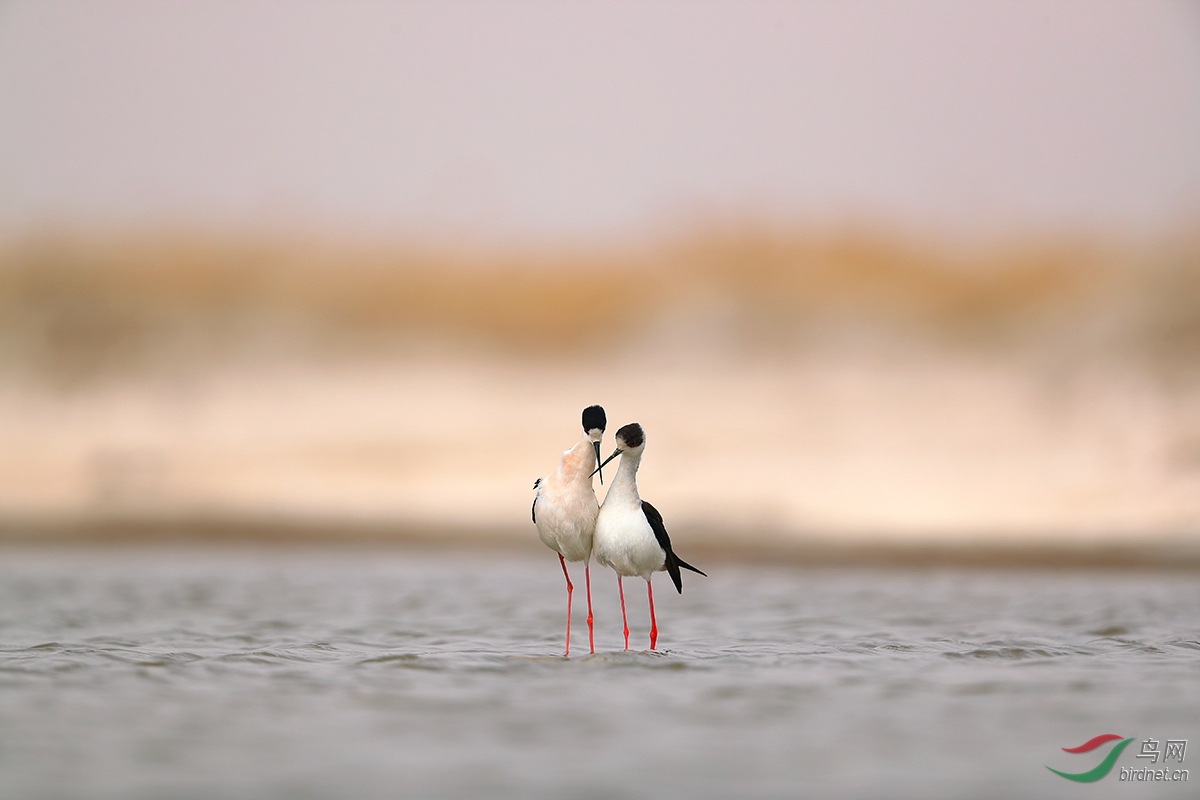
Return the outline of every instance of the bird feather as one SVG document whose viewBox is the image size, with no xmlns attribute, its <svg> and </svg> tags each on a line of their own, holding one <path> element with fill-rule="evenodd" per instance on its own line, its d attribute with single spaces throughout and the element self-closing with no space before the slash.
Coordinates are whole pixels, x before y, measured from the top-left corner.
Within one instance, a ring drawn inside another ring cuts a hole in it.
<svg viewBox="0 0 1200 800">
<path fill-rule="evenodd" d="M 678 558 L 673 551 L 670 540 L 661 513 L 652 505 L 644 499 L 641 503 L 642 510 L 659 544 L 665 552 L 665 566 L 678 592 L 682 594 L 682 582 L 680 568 L 682 567 L 707 577 L 705 573 Z"/>
</svg>

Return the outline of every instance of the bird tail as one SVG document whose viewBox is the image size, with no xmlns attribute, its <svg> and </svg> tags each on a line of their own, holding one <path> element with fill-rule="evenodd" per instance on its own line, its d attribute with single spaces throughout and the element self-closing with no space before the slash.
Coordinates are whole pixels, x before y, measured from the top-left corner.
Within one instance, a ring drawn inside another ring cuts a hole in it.
<svg viewBox="0 0 1200 800">
<path fill-rule="evenodd" d="M 682 582 L 680 570 L 681 567 L 697 573 L 703 576 L 707 577 L 706 573 L 685 562 L 672 552 L 668 551 L 665 562 L 666 570 L 670 576 L 676 588 L 678 593 L 682 594 Z"/>
<path fill-rule="evenodd" d="M 666 554 L 665 563 L 665 567 L 673 582 L 678 593 L 682 594 L 682 581 L 679 567 L 680 562 L 669 549 Z"/>
</svg>

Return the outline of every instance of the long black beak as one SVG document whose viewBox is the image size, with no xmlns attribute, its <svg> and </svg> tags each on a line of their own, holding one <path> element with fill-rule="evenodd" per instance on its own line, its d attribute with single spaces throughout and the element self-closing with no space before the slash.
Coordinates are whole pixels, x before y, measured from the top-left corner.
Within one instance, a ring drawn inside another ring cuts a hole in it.
<svg viewBox="0 0 1200 800">
<path fill-rule="evenodd" d="M 600 441 L 595 441 L 597 442 L 593 442 L 596 458 L 598 465 L 596 472 L 600 472 L 600 481 L 603 486 L 603 476 L 600 470 L 601 465 L 600 462 L 601 458 Z"/>
<path fill-rule="evenodd" d="M 606 465 L 618 456 L 621 452 L 620 448 L 617 448 L 609 457 L 602 462 L 592 474 L 593 475 L 599 472 Z M 597 446 L 598 449 L 598 443 Z"/>
</svg>

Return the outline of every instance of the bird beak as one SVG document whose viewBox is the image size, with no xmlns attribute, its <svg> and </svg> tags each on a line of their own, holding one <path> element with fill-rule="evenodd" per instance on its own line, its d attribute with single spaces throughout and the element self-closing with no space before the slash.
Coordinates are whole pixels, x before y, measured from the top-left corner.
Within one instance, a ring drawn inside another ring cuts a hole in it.
<svg viewBox="0 0 1200 800">
<path fill-rule="evenodd" d="M 600 473 L 600 481 L 603 486 L 603 476 L 601 470 L 602 464 L 600 464 L 601 455 L 600 442 L 598 441 L 593 442 L 596 458 L 598 465 L 596 472 Z"/>
<path fill-rule="evenodd" d="M 618 456 L 621 452 L 620 448 L 617 448 L 609 457 L 602 462 L 592 474 L 593 475 L 599 472 L 606 465 Z"/>
</svg>

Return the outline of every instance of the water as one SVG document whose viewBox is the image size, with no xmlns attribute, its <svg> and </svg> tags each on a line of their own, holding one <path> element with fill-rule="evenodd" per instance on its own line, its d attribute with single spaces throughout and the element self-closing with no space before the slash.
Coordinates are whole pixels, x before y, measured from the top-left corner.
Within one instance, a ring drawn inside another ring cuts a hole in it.
<svg viewBox="0 0 1200 800">
<path fill-rule="evenodd" d="M 613 574 L 599 568 L 593 574 L 598 653 L 587 657 L 581 574 L 576 575 L 575 645 L 570 660 L 560 658 L 564 600 L 559 568 L 550 553 L 112 548 L 107 550 L 0 550 L 0 798 L 39 798 L 754 797 L 1195 797 L 1200 782 L 1147 785 L 1119 781 L 1117 769 L 1097 784 L 1075 784 L 1051 774 L 1044 765 L 1078 773 L 1094 766 L 1103 752 L 1072 756 L 1061 751 L 1103 732 L 1138 738 L 1116 763 L 1138 767 L 1141 738 L 1189 738 L 1185 767 L 1200 766 L 1200 583 L 1190 574 L 797 569 L 703 562 L 710 579 L 687 574 L 681 598 L 658 576 L 659 652 L 623 652 Z M 637 580 L 627 582 L 633 645 L 646 647 L 646 597 Z"/>
</svg>

